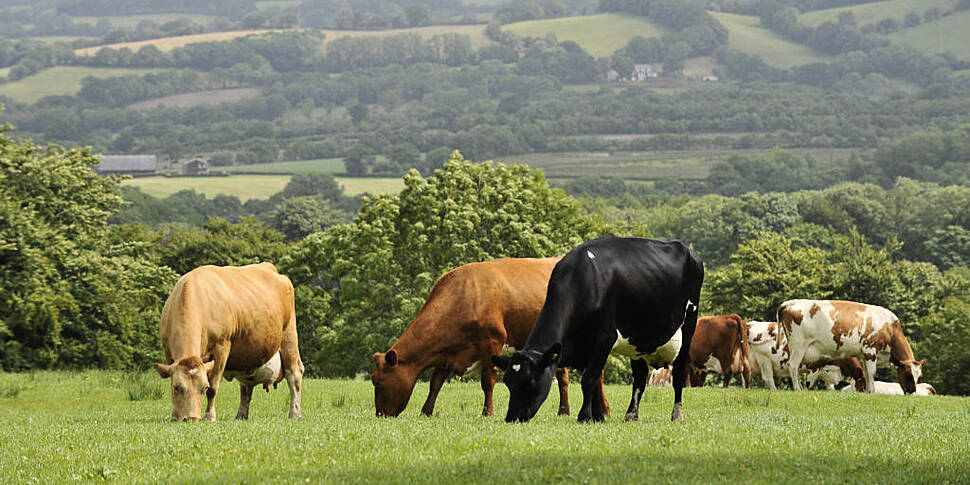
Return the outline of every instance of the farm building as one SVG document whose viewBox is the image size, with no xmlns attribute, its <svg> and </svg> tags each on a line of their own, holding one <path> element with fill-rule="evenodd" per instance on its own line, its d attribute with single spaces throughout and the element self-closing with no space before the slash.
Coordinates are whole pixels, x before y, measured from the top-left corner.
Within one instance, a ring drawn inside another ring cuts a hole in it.
<svg viewBox="0 0 970 485">
<path fill-rule="evenodd" d="M 157 167 L 157 157 L 154 155 L 103 155 L 100 163 L 96 168 L 97 172 L 102 175 L 151 175 L 155 174 Z"/>
<path fill-rule="evenodd" d="M 179 161 L 180 169 L 180 173 L 183 175 L 209 175 L 209 164 L 207 160 L 201 159 L 188 159 Z"/>
</svg>

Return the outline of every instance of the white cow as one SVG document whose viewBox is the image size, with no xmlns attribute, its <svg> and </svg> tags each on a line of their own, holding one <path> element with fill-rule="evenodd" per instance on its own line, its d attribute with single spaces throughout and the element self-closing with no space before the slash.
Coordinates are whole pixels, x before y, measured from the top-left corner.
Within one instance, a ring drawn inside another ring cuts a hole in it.
<svg viewBox="0 0 970 485">
<path fill-rule="evenodd" d="M 802 364 L 824 363 L 855 357 L 865 364 L 866 392 L 874 392 L 874 378 L 877 365 L 884 365 L 890 362 L 897 366 L 899 382 L 906 393 L 914 393 L 925 361 L 916 361 L 897 317 L 890 311 L 882 307 L 847 301 L 813 300 L 790 300 L 782 304 L 778 310 L 779 322 L 788 340 L 789 352 L 789 373 L 792 377 L 794 390 L 802 390 L 797 375 Z"/>
<path fill-rule="evenodd" d="M 900 384 L 894 382 L 874 381 L 875 394 L 903 395 L 904 393 Z M 915 395 L 922 396 L 928 396 L 937 394 L 933 386 L 927 383 L 918 383 L 916 386 L 916 390 Z M 856 390 L 852 383 L 843 387 L 841 390 L 845 392 L 851 392 Z"/>
</svg>

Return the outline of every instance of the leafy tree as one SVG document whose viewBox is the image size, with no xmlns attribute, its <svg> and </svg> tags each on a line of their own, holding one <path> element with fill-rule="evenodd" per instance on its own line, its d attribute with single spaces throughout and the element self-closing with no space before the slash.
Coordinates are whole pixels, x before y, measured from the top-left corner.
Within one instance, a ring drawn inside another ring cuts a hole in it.
<svg viewBox="0 0 970 485">
<path fill-rule="evenodd" d="M 324 230 L 332 226 L 346 222 L 348 218 L 347 213 L 331 208 L 329 204 L 321 198 L 309 196 L 300 196 L 282 201 L 273 212 L 270 226 L 284 235 L 287 241 L 299 241 L 310 234 Z"/>
<path fill-rule="evenodd" d="M 352 223 L 308 236 L 287 256 L 281 266 L 298 287 L 299 311 L 298 320 L 313 329 L 303 344 L 314 372 L 330 375 L 350 375 L 370 369 L 370 352 L 385 349 L 399 334 L 422 305 L 437 277 L 462 264 L 502 257 L 543 257 L 561 254 L 582 241 L 600 234 L 603 225 L 581 213 L 578 205 L 558 189 L 550 189 L 543 175 L 526 167 L 469 163 L 456 152 L 442 170 L 423 180 L 414 170 L 405 177 L 405 189 L 399 194 L 367 199 Z"/>
<path fill-rule="evenodd" d="M 157 328 L 159 304 L 175 282 L 174 272 L 140 256 L 138 246 L 129 242 L 111 240 L 106 220 L 122 203 L 116 179 L 99 177 L 89 168 L 99 160 L 84 148 L 66 149 L 52 145 L 42 148 L 27 141 L 16 141 L 0 134 L 0 366 L 5 369 L 105 367 L 128 368 L 144 366 L 158 357 Z"/>
<path fill-rule="evenodd" d="M 266 261 L 275 263 L 279 261 L 286 252 L 287 247 L 283 240 L 283 235 L 274 229 L 264 227 L 252 217 L 243 217 L 238 224 L 232 224 L 221 218 L 211 218 L 200 228 L 187 228 L 171 225 L 156 233 L 159 261 L 179 274 L 184 274 L 199 266 L 210 264 L 215 265 L 241 265 L 252 264 Z"/>
<path fill-rule="evenodd" d="M 338 200 L 343 194 L 343 189 L 336 181 L 332 175 L 326 174 L 313 173 L 311 174 L 300 174 L 294 175 L 286 185 L 280 194 L 282 198 L 288 198 L 304 196 L 310 196 L 319 198 L 323 200 L 334 201 Z"/>
</svg>

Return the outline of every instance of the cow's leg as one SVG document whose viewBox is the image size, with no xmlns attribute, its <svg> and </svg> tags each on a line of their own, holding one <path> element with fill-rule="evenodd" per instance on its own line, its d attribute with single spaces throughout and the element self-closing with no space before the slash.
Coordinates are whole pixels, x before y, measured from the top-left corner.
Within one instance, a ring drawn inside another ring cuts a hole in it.
<svg viewBox="0 0 970 485">
<path fill-rule="evenodd" d="M 426 416 L 430 416 L 432 415 L 436 399 L 442 386 L 449 374 L 449 370 L 443 367 L 436 367 L 431 377 L 430 384 L 429 394 L 422 408 L 421 413 Z M 487 400 L 489 396 L 486 394 L 486 405 L 488 404 Z M 483 366 L 483 374 L 485 368 L 487 366 Z M 488 367 L 493 365 L 489 362 Z M 483 389 L 484 387 L 484 378 L 483 380 Z"/>
<path fill-rule="evenodd" d="M 871 359 L 869 355 L 865 355 L 863 361 L 862 361 L 865 369 L 866 391 L 868 393 L 874 393 L 874 379 L 877 367 L 876 355 L 872 354 Z"/>
<path fill-rule="evenodd" d="M 682 391 L 687 379 L 689 360 L 689 349 L 696 327 L 699 297 L 699 293 L 692 296 L 694 299 L 687 302 L 687 310 L 685 314 L 684 324 L 681 329 L 682 333 L 682 345 L 678 354 L 673 363 L 673 371 L 672 384 L 674 388 L 675 399 L 671 415 L 671 421 L 680 421 L 684 419 L 684 415 L 682 403 Z"/>
<path fill-rule="evenodd" d="M 773 365 L 770 361 L 768 362 L 762 362 L 758 362 L 761 371 L 761 375 L 764 382 L 767 387 L 771 390 L 777 390 L 774 380 L 773 371 Z"/>
<path fill-rule="evenodd" d="M 281 363 L 290 393 L 290 403 L 289 418 L 302 418 L 302 379 L 304 371 L 304 365 L 299 353 L 297 327 L 294 313 L 284 327 L 280 350 Z"/>
<path fill-rule="evenodd" d="M 581 422 L 586 422 L 591 420 L 601 422 L 605 420 L 604 398 L 602 394 L 602 375 L 607 359 L 616 339 L 616 332 L 614 331 L 609 338 L 603 338 L 593 346 L 588 363 L 581 381 L 583 392 L 583 403 L 577 419 Z"/>
<path fill-rule="evenodd" d="M 564 368 L 560 368 L 556 370 L 556 377 L 558 385 L 560 399 L 559 400 L 559 407 L 557 413 L 560 416 L 569 416 L 568 386 L 569 384 L 569 378 L 568 369 Z"/>
<path fill-rule="evenodd" d="M 751 378 L 750 369 L 749 365 L 745 362 L 742 368 L 742 376 L 744 387 L 749 390 L 751 386 Z"/>
<path fill-rule="evenodd" d="M 625 416 L 625 421 L 634 421 L 638 420 L 638 413 L 641 398 L 646 386 L 647 377 L 649 372 L 649 368 L 645 360 L 638 359 L 631 359 L 631 366 L 633 378 L 632 398 Z"/>
<path fill-rule="evenodd" d="M 254 387 L 253 385 L 249 385 L 240 381 L 240 403 L 237 412 L 236 419 L 247 420 L 249 415 L 249 409 Z"/>
<path fill-rule="evenodd" d="M 496 378 L 496 370 L 494 364 L 492 363 L 490 355 L 485 355 L 480 363 L 481 369 L 481 385 L 484 395 L 484 404 L 482 414 L 484 416 L 490 416 L 494 414 L 493 391 Z"/>
<path fill-rule="evenodd" d="M 803 360 L 805 351 L 803 350 L 800 352 L 792 346 L 791 356 L 788 362 L 789 371 L 792 382 L 793 390 L 798 391 L 802 390 L 800 379 L 800 368 L 802 360 Z"/>
<path fill-rule="evenodd" d="M 203 419 L 209 421 L 216 421 L 215 401 L 224 371 L 229 352 L 229 345 L 223 345 L 214 349 L 212 354 L 213 358 L 213 365 L 208 374 L 209 384 L 210 386 L 207 392 L 207 407 Z"/>
<path fill-rule="evenodd" d="M 599 379 L 600 385 L 600 395 L 602 398 L 602 404 L 604 411 L 604 416 L 610 416 L 611 410 L 608 401 L 605 396 L 605 381 L 604 383 L 605 375 L 605 370 L 600 373 L 600 377 Z"/>
<path fill-rule="evenodd" d="M 724 380 L 723 384 L 723 388 L 729 388 L 730 382 L 734 375 L 732 369 L 733 359 L 729 360 L 719 359 L 720 364 L 723 372 Z"/>
</svg>

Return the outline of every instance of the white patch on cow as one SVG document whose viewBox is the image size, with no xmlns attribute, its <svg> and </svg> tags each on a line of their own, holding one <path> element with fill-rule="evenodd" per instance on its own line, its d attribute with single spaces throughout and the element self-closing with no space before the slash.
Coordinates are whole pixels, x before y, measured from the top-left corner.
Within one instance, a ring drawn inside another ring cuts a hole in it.
<svg viewBox="0 0 970 485">
<path fill-rule="evenodd" d="M 647 354 L 641 352 L 632 344 L 617 330 L 617 339 L 613 347 L 612 352 L 632 359 L 645 360 L 651 367 L 660 367 L 672 363 L 680 350 L 682 339 L 682 334 L 679 328 L 668 342 L 656 349 L 653 353 Z"/>
<path fill-rule="evenodd" d="M 511 367 L 514 372 L 518 372 L 521 368 L 521 364 L 513 364 Z"/>
<path fill-rule="evenodd" d="M 914 363 L 913 364 L 909 364 L 914 379 L 914 383 L 918 383 L 918 382 L 921 377 L 922 371 L 921 373 L 922 368 L 923 367 Z"/>
<path fill-rule="evenodd" d="M 228 380 L 239 379 L 240 382 L 252 386 L 263 385 L 266 390 L 282 376 L 281 371 L 282 371 L 281 358 L 278 350 L 268 361 L 251 373 L 247 373 L 239 371 L 226 371 L 223 376 Z"/>
<path fill-rule="evenodd" d="M 197 368 L 193 368 L 188 371 L 188 375 L 193 376 L 195 376 L 198 372 L 199 371 Z"/>
<path fill-rule="evenodd" d="M 589 259 L 594 260 L 595 260 L 595 256 L 591 251 L 587 250 L 587 255 Z"/>
</svg>

